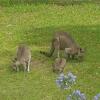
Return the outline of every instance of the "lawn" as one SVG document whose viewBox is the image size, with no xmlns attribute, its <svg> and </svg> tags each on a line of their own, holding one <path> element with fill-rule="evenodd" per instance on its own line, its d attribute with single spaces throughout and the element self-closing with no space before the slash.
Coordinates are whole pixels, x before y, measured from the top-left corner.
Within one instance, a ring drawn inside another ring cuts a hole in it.
<svg viewBox="0 0 100 100">
<path fill-rule="evenodd" d="M 97 1 L 99 2 L 82 2 L 73 4 L 69 3 L 65 5 L 52 4 L 46 3 L 42 3 L 22 4 L 24 3 L 12 5 L 6 4 L 6 0 L 4 0 L 3 4 L 2 3 L 3 0 L 0 0 L 0 100 L 66 100 L 66 95 L 68 95 L 74 90 L 78 89 L 85 93 L 88 99 L 86 100 L 92 100 L 93 96 L 94 96 L 98 93 L 100 93 L 100 5 L 99 0 Z M 50 46 L 52 37 L 54 33 L 62 30 L 70 33 L 71 35 L 82 47 L 86 49 L 85 58 L 83 62 L 73 61 L 68 61 L 65 70 L 64 68 L 64 73 L 66 73 L 70 71 L 74 73 L 77 77 L 77 79 L 76 84 L 72 86 L 71 90 L 62 90 L 58 88 L 55 82 L 56 79 L 58 75 L 52 72 L 52 62 L 54 61 L 55 57 L 48 58 L 43 55 L 42 55 L 38 52 L 42 50 L 47 51 L 49 51 Z M 16 53 L 16 49 L 19 43 L 23 43 L 27 44 L 31 48 L 32 54 L 32 61 L 37 63 L 35 63 L 31 64 L 31 69 L 30 73 L 25 73 L 22 71 L 16 73 L 16 72 L 12 71 L 11 66 L 11 61 L 15 55 Z"/>
</svg>

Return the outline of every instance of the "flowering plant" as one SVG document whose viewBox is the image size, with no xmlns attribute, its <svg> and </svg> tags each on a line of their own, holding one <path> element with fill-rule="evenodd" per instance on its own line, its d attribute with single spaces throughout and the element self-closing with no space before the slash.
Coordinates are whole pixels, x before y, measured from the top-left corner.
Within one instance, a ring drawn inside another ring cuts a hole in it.
<svg viewBox="0 0 100 100">
<path fill-rule="evenodd" d="M 94 95 L 94 99 L 92 100 L 100 100 L 100 93 L 95 96 Z"/>
<path fill-rule="evenodd" d="M 71 95 L 67 96 L 67 99 L 65 100 L 86 100 L 86 97 L 84 93 L 82 93 L 78 90 L 74 91 Z"/>
<path fill-rule="evenodd" d="M 74 76 L 70 71 L 68 74 L 64 75 L 63 73 L 59 75 L 59 76 L 56 80 L 56 82 L 58 86 L 59 87 L 63 89 L 67 89 L 71 87 L 75 82 L 76 78 L 76 76 Z"/>
</svg>

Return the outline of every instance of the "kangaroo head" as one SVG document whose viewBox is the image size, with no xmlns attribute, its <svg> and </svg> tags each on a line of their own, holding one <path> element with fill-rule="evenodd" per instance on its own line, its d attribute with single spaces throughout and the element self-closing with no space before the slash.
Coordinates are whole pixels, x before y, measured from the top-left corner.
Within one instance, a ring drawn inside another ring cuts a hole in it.
<svg viewBox="0 0 100 100">
<path fill-rule="evenodd" d="M 78 47 L 77 58 L 82 59 L 84 57 L 85 51 L 84 49 L 80 47 L 79 49 Z"/>
</svg>

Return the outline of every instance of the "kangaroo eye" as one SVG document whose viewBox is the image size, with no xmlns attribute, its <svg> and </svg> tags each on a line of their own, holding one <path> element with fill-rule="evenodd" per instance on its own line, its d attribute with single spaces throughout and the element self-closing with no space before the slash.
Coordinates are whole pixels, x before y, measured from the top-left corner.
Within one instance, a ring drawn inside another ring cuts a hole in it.
<svg viewBox="0 0 100 100">
<path fill-rule="evenodd" d="M 82 51 L 82 48 L 80 48 L 80 51 Z"/>
<path fill-rule="evenodd" d="M 83 54 L 84 53 L 84 49 L 80 48 L 80 50 Z"/>
</svg>

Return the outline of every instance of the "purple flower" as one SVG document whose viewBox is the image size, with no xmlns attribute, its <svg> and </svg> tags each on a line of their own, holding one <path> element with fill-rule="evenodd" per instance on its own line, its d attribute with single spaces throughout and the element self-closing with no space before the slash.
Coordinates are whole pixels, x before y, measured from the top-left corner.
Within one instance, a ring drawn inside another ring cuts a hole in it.
<svg viewBox="0 0 100 100">
<path fill-rule="evenodd" d="M 70 71 L 68 74 L 64 75 L 63 73 L 59 75 L 59 76 L 56 81 L 57 86 L 63 89 L 67 89 L 71 87 L 71 85 L 75 83 L 76 77 L 77 76 L 74 76 Z"/>
<path fill-rule="evenodd" d="M 85 94 L 82 93 L 78 90 L 74 91 L 71 95 L 68 96 L 66 100 L 86 100 L 86 98 Z"/>
<path fill-rule="evenodd" d="M 67 76 L 69 80 L 70 83 L 74 83 L 76 79 L 76 75 L 75 77 L 70 71 Z"/>
<path fill-rule="evenodd" d="M 94 95 L 94 99 L 92 100 L 100 100 L 100 93 L 95 96 Z"/>
<path fill-rule="evenodd" d="M 57 78 L 56 83 L 60 88 L 63 84 L 64 76 L 63 72 L 62 74 L 59 74 L 61 75 Z"/>
<path fill-rule="evenodd" d="M 72 100 L 71 97 L 71 95 L 69 95 L 66 100 Z"/>
</svg>

